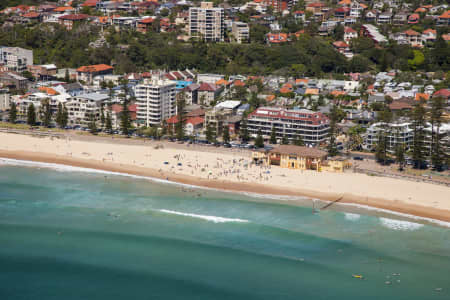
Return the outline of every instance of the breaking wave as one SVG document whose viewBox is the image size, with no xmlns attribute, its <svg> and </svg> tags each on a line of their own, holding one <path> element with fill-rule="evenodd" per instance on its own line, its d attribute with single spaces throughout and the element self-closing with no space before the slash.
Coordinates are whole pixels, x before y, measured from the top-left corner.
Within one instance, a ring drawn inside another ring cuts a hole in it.
<svg viewBox="0 0 450 300">
<path fill-rule="evenodd" d="M 189 213 L 185 213 L 171 210 L 162 209 L 158 211 L 169 214 L 185 216 L 195 218 L 201 219 L 212 222 L 217 223 L 237 222 L 241 223 L 245 223 L 249 222 L 248 220 L 229 218 L 220 217 L 216 216 L 202 215 Z"/>
</svg>

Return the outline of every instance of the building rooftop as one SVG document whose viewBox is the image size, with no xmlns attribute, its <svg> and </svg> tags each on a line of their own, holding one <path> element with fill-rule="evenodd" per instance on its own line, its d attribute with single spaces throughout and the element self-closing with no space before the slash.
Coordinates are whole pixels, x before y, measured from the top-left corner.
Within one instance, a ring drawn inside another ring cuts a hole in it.
<svg viewBox="0 0 450 300">
<path fill-rule="evenodd" d="M 269 151 L 269 153 L 274 153 L 288 155 L 294 155 L 302 157 L 315 158 L 322 158 L 327 156 L 327 152 L 315 148 L 299 146 L 291 145 L 281 145 Z"/>
</svg>

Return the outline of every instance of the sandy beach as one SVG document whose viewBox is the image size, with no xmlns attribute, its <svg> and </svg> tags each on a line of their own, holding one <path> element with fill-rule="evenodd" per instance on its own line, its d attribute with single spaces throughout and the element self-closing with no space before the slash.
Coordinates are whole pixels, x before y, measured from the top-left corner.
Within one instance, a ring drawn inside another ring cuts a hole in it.
<svg viewBox="0 0 450 300">
<path fill-rule="evenodd" d="M 275 167 L 267 168 L 251 164 L 250 154 L 246 151 L 235 151 L 208 149 L 196 146 L 178 147 L 154 141 L 143 143 L 135 143 L 129 140 L 98 137 L 86 140 L 72 136 L 64 138 L 37 137 L 16 134 L 0 133 L 0 157 L 70 165 L 165 179 L 176 182 L 226 190 L 276 195 L 303 196 L 332 201 L 339 199 L 343 202 L 360 204 L 450 222 L 450 188 L 445 186 L 348 172 L 344 173 L 336 173 L 294 170 Z"/>
</svg>

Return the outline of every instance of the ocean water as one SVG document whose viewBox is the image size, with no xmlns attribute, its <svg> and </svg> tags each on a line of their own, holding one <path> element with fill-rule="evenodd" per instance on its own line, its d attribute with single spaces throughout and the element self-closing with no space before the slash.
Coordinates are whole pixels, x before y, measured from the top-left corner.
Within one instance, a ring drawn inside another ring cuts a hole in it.
<svg viewBox="0 0 450 300">
<path fill-rule="evenodd" d="M 450 228 L 386 213 L 345 206 L 334 206 L 317 214 L 312 214 L 311 201 L 304 201 L 299 205 L 291 205 L 288 199 L 270 199 L 189 187 L 103 173 L 93 173 L 74 168 L 49 168 L 23 165 L 5 164 L 0 161 L 0 299 L 252 299 L 450 299 Z M 353 278 L 352 274 L 362 274 L 364 279 Z"/>
</svg>

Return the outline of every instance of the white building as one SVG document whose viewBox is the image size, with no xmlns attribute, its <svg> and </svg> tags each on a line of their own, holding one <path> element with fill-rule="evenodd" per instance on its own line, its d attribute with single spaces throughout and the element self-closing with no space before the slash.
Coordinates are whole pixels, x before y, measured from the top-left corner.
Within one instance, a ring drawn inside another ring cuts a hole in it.
<svg viewBox="0 0 450 300">
<path fill-rule="evenodd" d="M 201 7 L 193 7 L 189 8 L 189 36 L 202 39 L 208 42 L 217 42 L 224 41 L 224 32 L 225 28 L 224 17 L 224 12 L 223 8 L 214 8 L 212 2 L 201 2 Z"/>
<path fill-rule="evenodd" d="M 79 125 L 87 128 L 93 116 L 97 123 L 100 119 L 101 104 L 106 102 L 109 98 L 107 95 L 98 93 L 91 93 L 89 94 L 84 94 L 73 97 L 69 99 L 66 103 L 66 107 L 68 112 L 69 118 L 69 125 Z"/>
<path fill-rule="evenodd" d="M 10 71 L 14 71 L 21 72 L 27 70 L 27 65 L 33 65 L 33 51 L 17 47 L 0 47 L 0 63 L 6 65 Z"/>
<path fill-rule="evenodd" d="M 235 38 L 237 43 L 247 42 L 249 39 L 249 32 L 250 32 L 248 24 L 243 22 L 239 22 L 235 21 L 237 22 L 233 22 L 232 28 L 232 32 L 234 37 Z"/>
<path fill-rule="evenodd" d="M 0 111 L 8 110 L 10 107 L 10 97 L 9 90 L 7 89 L 0 89 Z"/>
<path fill-rule="evenodd" d="M 391 123 L 387 124 L 379 122 L 373 124 L 368 128 L 366 133 L 364 137 L 364 143 L 363 147 L 368 150 L 375 150 L 379 141 L 379 137 L 381 133 L 386 132 L 386 142 L 387 152 L 394 153 L 398 145 L 403 144 L 405 147 L 405 151 L 407 151 L 412 147 L 414 136 L 413 130 L 411 127 L 411 123 Z"/>
<path fill-rule="evenodd" d="M 137 108 L 137 124 L 148 126 L 160 125 L 164 119 L 165 120 L 176 114 L 176 82 L 164 79 L 156 78 L 152 78 L 152 80 L 145 80 L 143 84 L 140 84 L 135 87 L 135 92 Z"/>
</svg>

